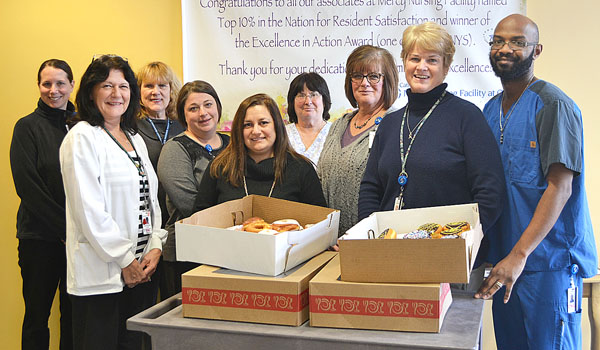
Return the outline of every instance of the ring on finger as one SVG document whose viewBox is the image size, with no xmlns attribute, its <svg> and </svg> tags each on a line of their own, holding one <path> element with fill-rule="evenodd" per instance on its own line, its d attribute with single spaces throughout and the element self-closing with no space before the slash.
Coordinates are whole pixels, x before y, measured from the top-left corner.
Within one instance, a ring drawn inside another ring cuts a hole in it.
<svg viewBox="0 0 600 350">
<path fill-rule="evenodd" d="M 498 280 L 493 284 L 499 289 L 502 288 L 504 286 L 503 283 Z"/>
</svg>

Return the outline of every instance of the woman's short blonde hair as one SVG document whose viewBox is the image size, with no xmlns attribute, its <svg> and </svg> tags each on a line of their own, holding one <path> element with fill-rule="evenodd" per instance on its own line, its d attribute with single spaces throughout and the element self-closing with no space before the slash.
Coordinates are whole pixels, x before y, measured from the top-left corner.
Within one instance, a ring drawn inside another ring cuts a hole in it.
<svg viewBox="0 0 600 350">
<path fill-rule="evenodd" d="M 401 58 L 405 63 L 409 54 L 417 47 L 422 50 L 435 52 L 443 57 L 443 67 L 447 70 L 452 62 L 455 51 L 455 47 L 452 39 L 449 33 L 441 26 L 433 22 L 426 22 L 422 24 L 410 26 L 403 33 Z"/>
<path fill-rule="evenodd" d="M 164 63 L 156 61 L 143 66 L 138 72 L 136 77 L 139 89 L 141 90 L 143 82 L 147 82 L 168 83 L 170 87 L 170 101 L 166 109 L 167 118 L 175 120 L 177 117 L 176 105 L 179 92 L 182 86 L 181 82 L 170 67 Z M 149 114 L 140 100 L 141 106 L 140 115 L 137 117 L 142 118 Z"/>
<path fill-rule="evenodd" d="M 363 45 L 354 49 L 347 59 L 346 67 L 345 88 L 345 93 L 348 100 L 353 107 L 359 107 L 353 93 L 351 75 L 356 72 L 360 72 L 378 67 L 381 71 L 376 73 L 383 73 L 383 92 L 382 96 L 383 102 L 383 109 L 389 109 L 398 97 L 398 82 L 399 84 L 398 69 L 391 53 L 387 50 L 383 48 L 370 45 Z"/>
</svg>

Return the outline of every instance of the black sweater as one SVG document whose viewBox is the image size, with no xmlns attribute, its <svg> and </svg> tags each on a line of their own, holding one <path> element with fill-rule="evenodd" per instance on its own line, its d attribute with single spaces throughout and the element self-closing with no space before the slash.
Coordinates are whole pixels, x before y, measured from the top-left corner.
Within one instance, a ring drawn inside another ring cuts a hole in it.
<svg viewBox="0 0 600 350">
<path fill-rule="evenodd" d="M 503 169 L 497 144 L 491 131 L 481 111 L 472 103 L 447 93 L 440 103 L 420 129 L 413 143 L 406 165 L 408 180 L 404 190 L 404 209 L 470 203 L 479 203 L 480 217 L 484 232 L 497 220 L 501 212 L 505 186 Z M 401 169 L 400 144 L 400 131 L 405 108 L 386 116 L 381 123 L 376 134 L 360 189 L 359 204 L 359 218 L 361 219 L 376 211 L 392 210 L 395 198 L 399 195 L 400 189 L 397 179 Z M 415 94 L 408 90 L 408 100 L 409 112 L 408 123 L 413 130 L 418 123 L 444 91 L 447 85 L 443 84 L 425 94 Z M 408 129 L 405 123 L 404 131 L 404 148 L 406 153 L 409 142 Z"/>
<path fill-rule="evenodd" d="M 59 148 L 67 132 L 66 123 L 66 118 L 74 114 L 75 109 L 73 104 L 69 102 L 66 110 L 51 108 L 40 99 L 37 107 L 33 113 L 20 119 L 15 125 L 10 150 L 10 161 L 16 191 L 21 200 L 17 215 L 17 239 L 35 239 L 49 241 L 65 240 L 66 225 L 65 220 L 65 197 L 59 160 Z"/>
<path fill-rule="evenodd" d="M 312 164 L 303 160 L 295 158 L 288 153 L 282 183 L 276 183 L 272 193 L 272 197 L 287 200 L 325 207 L 326 203 L 317 174 Z M 245 196 L 245 190 L 243 184 L 238 187 L 234 187 L 222 176 L 215 178 L 210 175 L 211 160 L 201 181 L 194 212 L 231 200 L 239 199 Z M 269 158 L 257 163 L 247 155 L 246 162 L 246 179 L 248 194 L 254 194 L 268 196 L 274 180 L 274 158 Z"/>
</svg>

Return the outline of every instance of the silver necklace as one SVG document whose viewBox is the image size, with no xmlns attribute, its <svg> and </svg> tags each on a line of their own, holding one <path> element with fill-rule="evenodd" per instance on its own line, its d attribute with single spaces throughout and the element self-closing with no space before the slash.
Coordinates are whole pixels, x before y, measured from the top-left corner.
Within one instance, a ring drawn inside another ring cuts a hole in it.
<svg viewBox="0 0 600 350">
<path fill-rule="evenodd" d="M 245 194 L 247 197 L 249 194 L 247 188 L 246 179 L 245 175 L 243 178 L 243 179 Z M 271 197 L 275 184 L 276 180 L 274 179 L 269 193 L 268 196 L 269 197 Z"/>
<path fill-rule="evenodd" d="M 500 144 L 503 144 L 504 136 L 504 130 L 505 130 L 510 117 L 512 113 L 516 107 L 524 93 L 528 88 L 531 84 L 534 78 L 535 77 L 532 77 L 523 91 L 522 91 L 517 100 L 511 107 L 509 110 L 505 120 L 504 123 L 502 121 L 503 113 L 503 102 L 505 97 L 505 93 L 503 91 L 500 107 L 499 128 L 500 126 Z"/>
</svg>

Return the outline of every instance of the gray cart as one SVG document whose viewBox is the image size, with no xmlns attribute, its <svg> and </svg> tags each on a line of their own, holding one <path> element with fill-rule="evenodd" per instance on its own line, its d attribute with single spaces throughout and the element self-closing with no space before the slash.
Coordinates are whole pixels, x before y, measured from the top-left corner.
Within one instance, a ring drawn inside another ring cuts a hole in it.
<svg viewBox="0 0 600 350">
<path fill-rule="evenodd" d="M 295 349 L 357 350 L 402 349 L 478 349 L 484 302 L 472 298 L 472 294 L 464 294 L 453 290 L 453 302 L 446 316 L 440 333 L 421 333 L 324 328 L 310 327 L 308 321 L 299 327 L 282 326 L 188 318 L 182 317 L 181 294 L 176 295 L 134 316 L 127 321 L 127 329 L 142 331 L 151 336 L 154 350 L 173 349 Z"/>
</svg>

